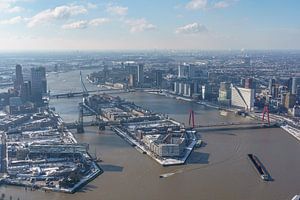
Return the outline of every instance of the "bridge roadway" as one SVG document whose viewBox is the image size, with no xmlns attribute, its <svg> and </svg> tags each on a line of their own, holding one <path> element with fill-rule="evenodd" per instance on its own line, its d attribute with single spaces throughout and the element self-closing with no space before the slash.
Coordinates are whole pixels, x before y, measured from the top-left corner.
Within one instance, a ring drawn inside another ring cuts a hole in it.
<svg viewBox="0 0 300 200">
<path fill-rule="evenodd" d="M 197 126 L 194 128 L 195 130 L 200 132 L 207 131 L 222 131 L 235 130 L 256 129 L 267 128 L 271 128 L 278 127 L 278 123 L 274 122 L 269 125 L 268 123 L 262 123 L 258 122 L 260 123 L 237 123 L 219 124 L 207 125 Z"/>
<path fill-rule="evenodd" d="M 84 92 L 68 92 L 68 93 L 52 94 L 51 93 L 50 98 L 66 98 L 79 97 L 83 96 Z M 91 90 L 87 92 L 90 93 L 100 93 L 113 94 L 126 93 L 127 91 L 119 89 L 107 89 L 105 90 Z"/>
<path fill-rule="evenodd" d="M 95 126 L 99 126 L 99 124 L 100 126 L 99 122 L 92 120 L 94 121 L 84 121 L 83 124 L 84 127 Z M 72 123 L 72 122 L 68 123 L 64 123 L 65 126 L 69 129 L 76 129 L 77 127 L 77 123 L 75 122 Z M 120 122 L 109 121 L 107 122 L 100 122 L 100 123 L 104 123 L 106 126 L 113 125 L 120 125 Z"/>
<path fill-rule="evenodd" d="M 101 93 L 112 94 L 116 94 L 132 92 L 138 91 L 153 92 L 160 92 L 160 90 L 156 89 L 142 88 L 138 88 L 133 90 L 113 89 L 109 89 L 93 90 L 86 91 L 89 93 Z M 66 92 L 68 93 L 51 94 L 50 93 L 50 98 L 67 98 L 78 97 L 82 96 L 84 92 Z"/>
<path fill-rule="evenodd" d="M 271 123 L 270 125 L 266 123 L 236 123 L 220 124 L 200 125 L 197 126 L 193 129 L 200 132 L 213 131 L 219 131 L 238 130 L 254 129 L 271 128 L 278 127 L 278 124 L 274 122 L 275 123 Z M 93 126 L 99 125 L 99 122 L 93 121 L 87 121 L 83 123 L 83 125 L 84 127 Z M 70 129 L 75 129 L 77 126 L 77 124 L 75 123 L 65 123 L 66 127 Z M 110 125 L 120 125 L 120 123 L 118 122 L 112 121 L 109 121 L 105 122 L 100 122 L 103 123 L 107 126 Z M 190 127 L 185 127 L 188 128 L 192 128 Z"/>
</svg>

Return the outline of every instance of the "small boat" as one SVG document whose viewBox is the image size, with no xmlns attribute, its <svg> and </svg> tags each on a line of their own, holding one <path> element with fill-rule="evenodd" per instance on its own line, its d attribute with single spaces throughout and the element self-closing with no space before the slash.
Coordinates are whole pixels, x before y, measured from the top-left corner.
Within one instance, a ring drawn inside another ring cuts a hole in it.
<svg viewBox="0 0 300 200">
<path fill-rule="evenodd" d="M 162 174 L 158 177 L 162 178 L 166 178 L 175 174 L 176 173 L 164 173 L 166 174 Z"/>
<path fill-rule="evenodd" d="M 223 110 L 221 110 L 220 113 L 221 116 L 227 116 L 228 114 L 228 112 Z"/>
</svg>

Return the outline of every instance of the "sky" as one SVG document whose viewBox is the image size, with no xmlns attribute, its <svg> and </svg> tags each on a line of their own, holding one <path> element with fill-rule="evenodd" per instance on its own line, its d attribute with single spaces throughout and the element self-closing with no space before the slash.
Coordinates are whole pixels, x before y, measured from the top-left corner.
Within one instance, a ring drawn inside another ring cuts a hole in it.
<svg viewBox="0 0 300 200">
<path fill-rule="evenodd" d="M 300 49 L 300 0 L 0 0 L 0 51 L 29 50 L 113 50 L 178 49 L 185 50 L 190 49 L 203 50 L 276 49 Z"/>
</svg>

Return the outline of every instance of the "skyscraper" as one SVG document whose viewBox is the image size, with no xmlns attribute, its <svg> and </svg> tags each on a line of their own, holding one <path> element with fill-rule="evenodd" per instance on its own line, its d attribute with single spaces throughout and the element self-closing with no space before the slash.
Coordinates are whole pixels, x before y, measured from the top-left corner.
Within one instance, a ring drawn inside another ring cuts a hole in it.
<svg viewBox="0 0 300 200">
<path fill-rule="evenodd" d="M 271 94 L 272 87 L 275 85 L 276 81 L 275 78 L 271 78 L 269 81 L 269 86 L 268 87 Z"/>
<path fill-rule="evenodd" d="M 300 87 L 300 77 L 294 77 L 292 78 L 291 93 L 295 95 L 296 93 L 297 95 L 297 89 L 299 85 Z"/>
<path fill-rule="evenodd" d="M 128 86 L 132 88 L 135 87 L 136 87 L 136 75 L 134 74 L 130 74 L 129 77 L 129 81 Z"/>
<path fill-rule="evenodd" d="M 254 87 L 254 83 L 253 78 L 246 78 L 245 81 L 245 88 L 248 89 L 256 89 Z"/>
<path fill-rule="evenodd" d="M 137 81 L 138 81 L 139 86 L 142 86 L 144 82 L 144 68 L 143 64 L 139 64 L 138 66 L 138 70 L 136 71 L 138 71 L 137 75 L 138 75 Z"/>
<path fill-rule="evenodd" d="M 156 87 L 160 88 L 162 85 L 162 71 L 160 70 L 156 70 L 155 73 L 155 79 Z"/>
<path fill-rule="evenodd" d="M 21 87 L 21 90 L 20 95 L 23 102 L 29 101 L 31 97 L 31 82 L 29 81 L 24 81 L 24 82 Z"/>
<path fill-rule="evenodd" d="M 290 109 L 288 108 L 293 108 L 296 102 L 296 97 L 295 95 L 290 93 L 291 92 L 288 92 L 285 97 L 284 106 L 285 108 Z"/>
<path fill-rule="evenodd" d="M 236 107 L 243 108 L 246 110 L 252 110 L 254 106 L 254 100 L 255 96 L 254 89 L 250 89 L 237 87 L 235 86 L 231 86 L 231 105 Z"/>
<path fill-rule="evenodd" d="M 220 85 L 219 91 L 219 95 L 218 99 L 219 103 L 226 105 L 229 105 L 231 100 L 231 84 L 227 82 L 221 82 Z"/>
<path fill-rule="evenodd" d="M 46 72 L 44 67 L 39 67 L 37 68 L 31 68 L 31 88 L 32 100 L 36 103 L 40 104 L 42 101 L 42 95 L 47 92 L 47 85 L 46 76 Z"/>
<path fill-rule="evenodd" d="M 23 83 L 23 82 L 22 66 L 18 64 L 17 64 L 15 68 L 16 73 L 15 71 L 16 76 L 14 84 L 14 89 L 20 91 L 21 87 Z"/>
<path fill-rule="evenodd" d="M 188 65 L 184 63 L 183 65 L 179 65 L 178 68 L 178 78 L 187 78 L 189 75 L 189 65 Z"/>
<path fill-rule="evenodd" d="M 178 68 L 178 78 L 191 78 L 195 77 L 196 73 L 196 66 L 194 65 L 184 63 L 183 65 L 179 65 Z"/>
<path fill-rule="evenodd" d="M 190 63 L 189 67 L 188 71 L 189 69 L 188 74 L 188 78 L 194 78 L 195 76 L 196 70 L 196 66 L 191 64 Z"/>
</svg>

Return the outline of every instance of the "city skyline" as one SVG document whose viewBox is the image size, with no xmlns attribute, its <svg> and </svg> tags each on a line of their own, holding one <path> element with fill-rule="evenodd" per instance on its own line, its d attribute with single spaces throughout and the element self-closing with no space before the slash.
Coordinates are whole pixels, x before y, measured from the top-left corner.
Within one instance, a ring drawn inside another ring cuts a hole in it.
<svg viewBox="0 0 300 200">
<path fill-rule="evenodd" d="M 0 0 L 0 51 L 21 50 L 121 50 L 166 49 L 190 49 L 213 50 L 248 49 L 299 49 L 300 39 L 300 27 L 297 22 L 300 18 L 297 12 L 300 7 L 300 2 L 294 0 L 284 1 L 274 0 L 255 1 L 239 0 L 191 0 L 141 1 L 135 2 L 127 0 L 121 0 L 112 1 L 108 0 L 100 1 L 71 1 L 67 0 L 61 1 L 56 0 L 50 2 L 42 0 Z"/>
</svg>

